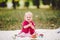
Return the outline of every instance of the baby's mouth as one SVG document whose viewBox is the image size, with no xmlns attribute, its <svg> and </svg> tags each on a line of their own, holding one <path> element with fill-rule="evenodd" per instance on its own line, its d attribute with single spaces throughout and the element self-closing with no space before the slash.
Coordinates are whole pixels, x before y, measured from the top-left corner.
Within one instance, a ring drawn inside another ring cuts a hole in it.
<svg viewBox="0 0 60 40">
<path fill-rule="evenodd" d="M 29 18 L 28 20 L 30 20 Z"/>
</svg>

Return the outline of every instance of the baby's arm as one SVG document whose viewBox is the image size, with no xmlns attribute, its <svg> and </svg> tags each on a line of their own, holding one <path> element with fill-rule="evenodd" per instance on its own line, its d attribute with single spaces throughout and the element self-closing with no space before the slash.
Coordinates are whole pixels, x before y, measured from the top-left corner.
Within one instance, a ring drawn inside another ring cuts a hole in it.
<svg viewBox="0 0 60 40">
<path fill-rule="evenodd" d="M 34 29 L 36 28 L 31 24 L 31 28 Z"/>
<path fill-rule="evenodd" d="M 32 27 L 30 28 L 35 29 L 33 25 L 32 24 L 32 23 L 29 24 L 24 26 L 24 28 Z"/>
<path fill-rule="evenodd" d="M 31 25 L 29 24 L 27 25 L 25 25 L 24 28 L 27 28 Z"/>
<path fill-rule="evenodd" d="M 34 24 L 33 26 L 31 22 L 30 25 L 30 27 L 33 29 L 35 29 Z"/>
<path fill-rule="evenodd" d="M 35 25 L 30 22 L 28 23 L 30 24 L 25 25 L 25 23 L 22 24 L 24 28 L 32 27 L 30 28 L 35 29 L 34 27 Z"/>
</svg>

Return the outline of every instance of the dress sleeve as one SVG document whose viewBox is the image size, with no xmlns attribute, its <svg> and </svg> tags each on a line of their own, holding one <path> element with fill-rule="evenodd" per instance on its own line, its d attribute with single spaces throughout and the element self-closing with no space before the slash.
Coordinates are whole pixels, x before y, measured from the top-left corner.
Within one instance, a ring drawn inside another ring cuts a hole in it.
<svg viewBox="0 0 60 40">
<path fill-rule="evenodd" d="M 28 24 L 25 20 L 23 23 L 22 21 L 22 25 L 23 27 Z"/>
</svg>

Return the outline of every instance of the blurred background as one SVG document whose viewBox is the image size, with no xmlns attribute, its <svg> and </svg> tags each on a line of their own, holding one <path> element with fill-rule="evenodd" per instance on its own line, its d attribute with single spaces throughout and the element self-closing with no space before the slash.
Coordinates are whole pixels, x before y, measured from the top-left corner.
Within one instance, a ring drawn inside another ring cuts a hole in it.
<svg viewBox="0 0 60 40">
<path fill-rule="evenodd" d="M 32 12 L 34 16 L 33 15 L 33 19 L 36 25 L 35 28 L 38 29 L 56 29 L 60 27 L 60 2 L 59 4 L 60 0 L 0 0 L 0 30 L 17 30 L 22 28 L 21 24 L 24 19 L 24 16 L 25 12 L 30 11 Z"/>
</svg>

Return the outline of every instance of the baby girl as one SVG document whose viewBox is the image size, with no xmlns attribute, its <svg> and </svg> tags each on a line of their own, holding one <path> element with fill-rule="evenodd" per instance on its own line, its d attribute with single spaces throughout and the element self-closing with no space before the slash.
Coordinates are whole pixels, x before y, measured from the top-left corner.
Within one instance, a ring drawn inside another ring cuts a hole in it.
<svg viewBox="0 0 60 40">
<path fill-rule="evenodd" d="M 31 12 L 26 12 L 24 16 L 24 21 L 22 23 L 22 29 L 20 33 L 19 34 L 24 36 L 24 33 L 26 37 L 29 33 L 29 35 L 33 35 L 35 32 L 35 24 L 32 19 L 33 15 Z"/>
</svg>

